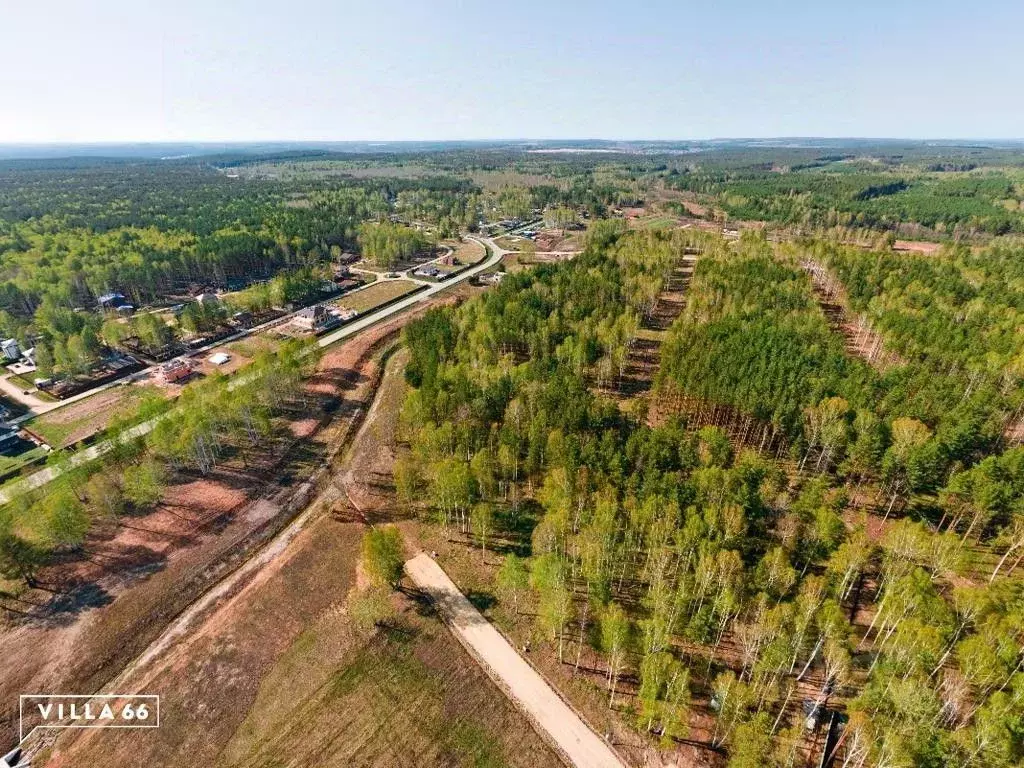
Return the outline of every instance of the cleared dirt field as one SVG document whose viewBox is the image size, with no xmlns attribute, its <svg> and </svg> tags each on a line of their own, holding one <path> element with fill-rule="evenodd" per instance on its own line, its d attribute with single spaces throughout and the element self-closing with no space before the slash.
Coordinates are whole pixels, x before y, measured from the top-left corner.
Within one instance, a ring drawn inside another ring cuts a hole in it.
<svg viewBox="0 0 1024 768">
<path fill-rule="evenodd" d="M 334 304 L 356 310 L 361 314 L 367 312 L 387 302 L 409 294 L 419 287 L 416 283 L 406 280 L 390 280 L 378 282 L 365 289 L 347 295 L 337 300 Z"/>
<path fill-rule="evenodd" d="M 234 373 L 248 365 L 252 361 L 251 357 L 232 351 L 223 350 L 218 348 L 199 355 L 194 358 L 196 365 L 195 369 L 200 375 L 207 376 L 219 374 L 225 375 Z M 218 366 L 208 359 L 216 353 L 223 353 L 229 355 L 229 361 Z"/>
<path fill-rule="evenodd" d="M 317 627 L 299 637 L 286 658 L 268 677 L 252 715 L 238 730 L 218 764 L 240 768 L 273 768 L 280 765 L 355 766 L 493 766 L 552 767 L 562 765 L 529 725 L 466 654 L 424 604 L 401 599 L 397 626 L 382 629 L 365 645 L 332 670 L 324 670 L 325 642 L 331 643 L 330 626 Z"/>
<path fill-rule="evenodd" d="M 570 232 L 563 232 L 559 230 L 545 230 L 537 234 L 535 241 L 536 251 L 540 252 L 551 251 L 576 251 L 582 249 L 581 236 Z"/>
<path fill-rule="evenodd" d="M 344 443 L 351 427 L 366 409 L 376 384 L 377 366 L 370 354 L 382 341 L 431 303 L 372 328 L 326 351 L 316 375 L 308 381 L 309 402 L 331 406 L 303 430 L 304 439 L 288 438 L 287 424 L 308 421 L 321 406 L 303 407 L 288 416 L 276 442 L 264 454 L 226 461 L 205 477 L 183 474 L 173 477 L 157 510 L 142 516 L 127 516 L 97 528 L 85 543 L 83 552 L 45 569 L 40 575 L 42 588 L 2 599 L 0 646 L 0 744 L 11 741 L 17 731 L 17 695 L 29 690 L 92 692 L 107 684 L 200 594 L 250 556 L 252 551 L 283 527 L 297 512 L 294 504 L 309 492 L 309 478 L 329 460 L 331 450 Z"/>
<path fill-rule="evenodd" d="M 893 249 L 897 251 L 912 252 L 928 255 L 936 253 L 942 248 L 942 244 L 935 242 L 920 241 L 894 240 Z"/>
</svg>

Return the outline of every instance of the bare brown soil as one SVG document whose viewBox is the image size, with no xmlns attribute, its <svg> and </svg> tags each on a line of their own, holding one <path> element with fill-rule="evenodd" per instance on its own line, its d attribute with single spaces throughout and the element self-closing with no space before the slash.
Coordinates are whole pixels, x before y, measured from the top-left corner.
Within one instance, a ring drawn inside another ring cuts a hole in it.
<svg viewBox="0 0 1024 768">
<path fill-rule="evenodd" d="M 921 241 L 895 240 L 893 246 L 894 250 L 899 251 L 914 252 L 929 255 L 936 253 L 941 249 L 942 243 Z"/>
<path fill-rule="evenodd" d="M 218 374 L 232 374 L 251 363 L 251 359 L 235 351 L 225 350 L 217 348 L 192 358 L 196 363 L 196 370 L 198 374 L 206 376 Z M 222 365 L 216 365 L 210 362 L 209 358 L 220 351 L 230 355 L 230 359 Z"/>
<path fill-rule="evenodd" d="M 161 694 L 163 724 L 159 731 L 69 732 L 57 743 L 47 764 L 61 767 L 103 763 L 111 766 L 173 765 L 184 753 L 199 764 L 215 766 L 451 766 L 485 764 L 554 767 L 560 762 L 436 620 L 427 605 L 408 597 L 396 596 L 397 615 L 386 628 L 370 635 L 353 627 L 348 617 L 348 599 L 361 588 L 357 560 L 364 525 L 358 516 L 345 515 L 344 477 L 367 478 L 366 469 L 383 466 L 396 421 L 395 401 L 403 395 L 402 366 L 391 359 L 373 407 L 344 461 L 349 471 L 335 476 L 313 508 L 322 512 L 240 590 L 212 609 L 198 627 L 132 676 L 129 688 Z M 336 364 L 348 357 L 340 352 L 331 357 Z"/>
<path fill-rule="evenodd" d="M 374 348 L 416 314 L 426 310 L 426 304 L 328 350 L 308 386 L 310 408 L 302 408 L 284 420 L 285 432 L 262 454 L 231 458 L 205 477 L 183 474 L 173 479 L 156 511 L 99 527 L 90 536 L 81 552 L 53 565 L 40 575 L 42 588 L 2 601 L 5 624 L 0 636 L 0 741 L 11 742 L 17 733 L 17 695 L 26 691 L 95 692 L 162 630 L 191 601 L 281 527 L 294 513 L 297 494 L 309 492 L 304 481 L 344 436 L 369 403 L 375 384 L 376 363 L 370 358 Z M 289 436 L 293 422 L 305 437 L 301 441 Z M 313 431 L 310 418 L 319 420 Z"/>
<path fill-rule="evenodd" d="M 560 230 L 545 230 L 538 233 L 534 241 L 537 251 L 541 252 L 556 251 L 575 251 L 580 250 L 581 246 L 579 237 L 571 233 L 564 233 Z"/>
<path fill-rule="evenodd" d="M 308 623 L 324 612 L 337 611 L 354 582 L 354 563 L 358 550 L 360 526 L 322 520 L 300 535 L 293 552 L 264 570 L 239 594 L 214 613 L 197 631 L 165 655 L 151 670 L 143 670 L 131 683 L 131 688 L 161 695 L 161 728 L 154 731 L 93 731 L 59 741 L 48 766 L 73 766 L 104 763 L 113 766 L 173 765 L 177 756 L 187 754 L 199 764 L 210 765 L 241 724 L 257 695 L 260 681 Z"/>
</svg>

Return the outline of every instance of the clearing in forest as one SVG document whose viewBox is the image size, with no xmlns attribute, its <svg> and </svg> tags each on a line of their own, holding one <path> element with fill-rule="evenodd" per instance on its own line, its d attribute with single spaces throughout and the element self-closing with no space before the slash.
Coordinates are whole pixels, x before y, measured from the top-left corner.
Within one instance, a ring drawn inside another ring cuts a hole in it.
<svg viewBox="0 0 1024 768">
<path fill-rule="evenodd" d="M 421 287 L 417 283 L 407 280 L 392 280 L 388 281 L 377 282 L 364 289 L 353 292 L 335 301 L 337 305 L 352 309 L 362 314 L 367 313 L 382 305 L 411 293 Z"/>
<path fill-rule="evenodd" d="M 40 436 L 53 448 L 61 448 L 73 445 L 92 436 L 110 425 L 115 418 L 129 415 L 145 397 L 152 395 L 162 396 L 164 392 L 156 387 L 145 385 L 132 385 L 123 387 L 111 387 L 89 397 L 39 416 L 28 425 L 30 430 Z"/>
<path fill-rule="evenodd" d="M 808 259 L 801 262 L 801 266 L 810 275 L 814 292 L 820 306 L 830 325 L 844 340 L 847 353 L 865 360 L 880 371 L 901 364 L 900 358 L 885 348 L 881 334 L 874 330 L 865 316 L 861 315 L 855 320 L 850 317 L 845 291 L 842 285 L 827 268 L 812 260 Z"/>
</svg>

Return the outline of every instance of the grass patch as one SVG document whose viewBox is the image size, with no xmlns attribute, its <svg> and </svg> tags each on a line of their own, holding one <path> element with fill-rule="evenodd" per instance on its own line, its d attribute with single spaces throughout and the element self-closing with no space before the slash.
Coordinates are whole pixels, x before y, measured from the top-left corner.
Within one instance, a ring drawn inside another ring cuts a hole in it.
<svg viewBox="0 0 1024 768">
<path fill-rule="evenodd" d="M 280 344 L 278 340 L 268 335 L 249 336 L 230 343 L 225 347 L 236 354 L 249 359 L 253 359 L 263 352 L 274 352 L 279 348 Z"/>
<path fill-rule="evenodd" d="M 486 255 L 483 247 L 475 241 L 470 240 L 460 241 L 446 241 L 442 244 L 453 248 L 453 256 L 458 265 L 463 266 L 471 266 L 481 261 Z"/>
<path fill-rule="evenodd" d="M 532 244 L 532 241 L 518 236 L 503 235 L 494 239 L 494 242 L 500 247 L 507 250 L 522 250 L 526 244 Z"/>
<path fill-rule="evenodd" d="M 281 699 L 281 691 L 298 692 L 289 681 L 303 674 L 304 665 L 311 662 L 322 639 L 311 638 L 308 632 L 299 636 L 266 680 L 256 703 L 237 732 L 221 764 L 233 768 L 270 768 L 280 765 L 280 755 L 289 755 L 290 764 L 332 767 L 363 765 L 481 768 L 524 766 L 553 767 L 560 764 L 523 719 L 459 647 L 438 619 L 407 610 L 396 627 L 383 629 L 357 649 L 315 689 L 290 701 Z M 264 719 L 260 702 L 265 697 L 275 699 L 276 716 Z"/>
<path fill-rule="evenodd" d="M 645 229 L 661 230 L 674 228 L 678 225 L 678 221 L 675 217 L 660 215 L 653 215 L 639 218 L 634 221 L 634 226 Z"/>
<path fill-rule="evenodd" d="M 29 428 L 53 447 L 65 447 L 86 439 L 109 426 L 114 419 L 130 415 L 146 397 L 151 395 L 160 396 L 162 391 L 152 385 L 133 385 L 125 387 L 112 387 L 59 409 L 54 410 L 40 416 L 30 422 Z"/>
<path fill-rule="evenodd" d="M 47 455 L 47 451 L 39 445 L 16 456 L 6 456 L 0 455 L 0 477 L 6 477 L 8 474 L 15 473 L 23 467 Z"/>
<path fill-rule="evenodd" d="M 336 305 L 354 309 L 362 315 L 381 305 L 415 291 L 419 286 L 414 282 L 406 280 L 390 280 L 374 284 L 369 287 L 344 296 L 335 301 Z"/>
</svg>

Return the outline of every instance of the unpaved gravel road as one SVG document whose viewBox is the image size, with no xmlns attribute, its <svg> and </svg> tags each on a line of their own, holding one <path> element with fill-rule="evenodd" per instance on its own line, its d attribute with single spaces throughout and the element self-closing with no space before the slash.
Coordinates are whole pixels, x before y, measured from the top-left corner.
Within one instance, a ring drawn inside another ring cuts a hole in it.
<svg viewBox="0 0 1024 768">
<path fill-rule="evenodd" d="M 458 639 L 485 668 L 519 707 L 528 715 L 536 728 L 551 741 L 571 764 L 580 768 L 626 768 L 625 764 L 615 753 L 559 696 L 554 690 L 516 651 L 508 642 L 466 598 L 438 564 L 424 552 L 406 562 L 406 571 L 417 586 L 428 594 Z"/>
</svg>

